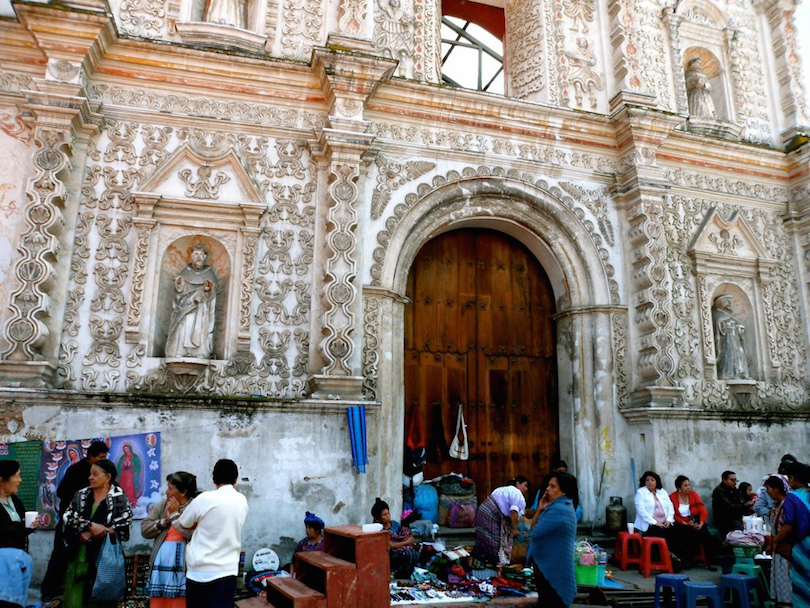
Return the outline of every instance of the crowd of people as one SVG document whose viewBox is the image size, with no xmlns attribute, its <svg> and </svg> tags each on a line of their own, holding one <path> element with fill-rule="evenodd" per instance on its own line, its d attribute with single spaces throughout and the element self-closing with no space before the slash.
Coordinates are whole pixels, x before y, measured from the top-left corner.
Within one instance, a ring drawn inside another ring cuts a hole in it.
<svg viewBox="0 0 810 608">
<path fill-rule="evenodd" d="M 771 532 L 764 550 L 773 556 L 771 587 L 777 607 L 810 608 L 810 467 L 788 454 L 783 457 L 776 472 L 764 477 L 758 493 L 748 484 L 738 484 L 734 471 L 724 471 L 711 499 L 715 536 L 710 532 L 708 509 L 685 475 L 674 478 L 674 492 L 667 493 L 657 472 L 644 471 L 635 495 L 635 530 L 645 536 L 664 537 L 676 563 L 686 568 L 700 554 L 710 570 L 726 534 L 743 528 L 743 517 L 756 512 L 768 522 Z M 153 540 L 147 590 L 152 608 L 191 606 L 198 608 L 232 608 L 238 573 L 242 530 L 249 511 L 246 497 L 236 490 L 239 469 L 232 460 L 218 460 L 211 474 L 216 490 L 199 493 L 195 476 L 182 470 L 167 475 L 166 497 L 152 507 L 141 523 L 142 537 Z M 100 555 L 128 540 L 133 517 L 129 498 L 120 483 L 118 467 L 107 459 L 107 445 L 94 441 L 84 458 L 69 468 L 58 489 L 60 521 L 54 537 L 54 547 L 42 587 L 43 600 L 59 597 L 63 608 L 105 608 L 117 605 L 103 587 L 110 584 Z M 531 531 L 525 562 L 533 567 L 541 605 L 554 608 L 572 604 L 575 595 L 574 548 L 578 521 L 581 515 L 577 482 L 561 461 L 541 483 L 533 505 L 527 510 L 528 478 L 519 475 L 494 491 L 479 505 L 475 518 L 476 541 L 472 561 L 480 566 L 509 564 L 520 517 L 530 516 Z M 38 526 L 36 519 L 27 523 L 24 507 L 17 495 L 22 480 L 19 462 L 0 459 L 0 573 L 20 573 L 1 577 L 0 602 L 25 605 L 32 566 L 27 550 L 29 536 Z M 396 578 L 409 578 L 420 558 L 410 528 L 393 519 L 388 503 L 378 497 L 371 509 L 372 518 L 389 534 L 390 569 Z M 324 521 L 309 511 L 304 518 L 305 536 L 297 545 L 294 552 L 323 550 Z"/>
<path fill-rule="evenodd" d="M 147 590 L 152 608 L 191 606 L 202 608 L 232 608 L 239 566 L 242 530 L 249 511 L 246 497 L 237 491 L 238 467 L 232 460 L 222 459 L 215 464 L 212 474 L 215 491 L 198 492 L 196 476 L 181 470 L 167 475 L 166 498 L 152 506 L 146 518 L 140 522 L 143 538 L 154 539 Z M 122 543 L 129 539 L 133 516 L 129 498 L 117 479 L 119 473 L 115 464 L 106 458 L 108 448 L 102 441 L 89 445 L 86 457 L 69 468 L 58 488 L 60 520 L 54 536 L 54 547 L 41 588 L 44 601 L 62 608 L 114 608 L 123 597 L 123 569 L 118 573 L 99 555 L 118 552 L 123 567 Z M 32 570 L 31 557 L 27 554 L 28 537 L 38 526 L 36 519 L 26 526 L 24 506 L 16 495 L 22 481 L 19 462 L 0 459 L 0 541 L 0 594 L 0 605 L 26 605 Z"/>
</svg>

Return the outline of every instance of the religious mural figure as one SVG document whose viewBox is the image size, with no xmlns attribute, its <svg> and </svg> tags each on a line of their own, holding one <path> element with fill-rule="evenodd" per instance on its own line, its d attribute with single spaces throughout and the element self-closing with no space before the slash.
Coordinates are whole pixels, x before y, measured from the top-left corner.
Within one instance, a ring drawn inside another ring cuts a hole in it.
<svg viewBox="0 0 810 608">
<path fill-rule="evenodd" d="M 569 78 L 574 88 L 575 99 L 578 107 L 582 107 L 583 97 L 587 93 L 592 110 L 596 108 L 597 104 L 596 91 L 604 89 L 602 78 L 593 68 L 597 62 L 595 54 L 591 47 L 590 43 L 585 37 L 579 37 L 576 42 L 577 48 L 572 51 L 566 51 L 565 55 L 569 58 L 570 66 Z"/>
<path fill-rule="evenodd" d="M 191 262 L 181 272 L 175 280 L 176 295 L 173 303 L 171 319 L 165 349 L 165 357 L 186 357 L 209 359 L 213 353 L 213 340 L 216 304 L 217 278 L 213 268 L 206 264 L 208 253 L 203 245 L 195 245 L 191 252 Z"/>
<path fill-rule="evenodd" d="M 402 5 L 400 0 L 379 0 L 380 11 L 375 18 L 377 25 L 375 33 L 375 43 L 379 48 L 389 50 L 392 57 L 402 62 L 411 57 L 412 53 L 412 48 L 410 28 L 412 20 Z"/>
<path fill-rule="evenodd" d="M 205 15 L 205 22 L 222 24 L 242 28 L 246 27 L 244 18 L 245 8 L 244 0 L 208 0 Z"/>
<path fill-rule="evenodd" d="M 725 294 L 715 298 L 712 310 L 712 316 L 714 324 L 715 347 L 717 351 L 717 373 L 719 379 L 743 379 L 748 378 L 748 366 L 744 343 L 745 326 L 734 317 L 732 301 L 732 296 Z"/>
<path fill-rule="evenodd" d="M 707 76 L 703 70 L 702 58 L 696 57 L 688 62 L 685 75 L 688 103 L 688 107 L 690 116 L 710 118 L 716 118 L 716 113 L 713 100 L 711 96 L 711 85 Z"/>
</svg>

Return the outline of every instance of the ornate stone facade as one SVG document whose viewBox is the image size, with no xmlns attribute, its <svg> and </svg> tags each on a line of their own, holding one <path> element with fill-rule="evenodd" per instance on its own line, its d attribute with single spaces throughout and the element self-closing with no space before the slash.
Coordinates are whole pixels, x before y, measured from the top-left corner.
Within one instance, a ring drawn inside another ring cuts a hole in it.
<svg viewBox="0 0 810 608">
<path fill-rule="evenodd" d="M 0 170 L 0 441 L 133 432 L 146 427 L 163 432 L 165 469 L 190 469 L 204 477 L 218 456 L 233 456 L 248 473 L 248 492 L 262 504 L 245 540 L 249 550 L 284 540 L 282 532 L 259 530 L 271 503 L 278 526 L 300 529 L 299 511 L 332 513 L 331 524 L 361 521 L 375 495 L 398 501 L 405 412 L 403 343 L 408 275 L 422 245 L 446 231 L 484 228 L 508 233 L 536 256 L 553 289 L 560 450 L 580 479 L 587 521 L 603 517 L 596 490 L 630 497 L 620 475 L 634 462 L 670 478 L 686 466 L 705 494 L 721 469 L 732 465 L 757 476 L 775 454 L 770 425 L 778 423 L 791 452 L 807 454 L 810 411 L 810 146 L 806 145 L 808 110 L 797 57 L 792 3 L 694 0 L 512 0 L 504 4 L 506 97 L 441 86 L 440 4 L 433 0 L 245 1 L 242 27 L 205 21 L 205 4 L 196 0 L 129 1 L 82 0 L 82 10 L 45 3 L 16 4 L 19 19 L 0 20 L 0 141 L 12 160 Z M 180 356 L 167 346 L 177 281 L 199 248 L 205 249 L 212 279 L 210 355 Z M 746 373 L 732 378 L 720 373 L 712 307 L 718 296 L 730 299 L 744 331 Z M 345 407 L 366 404 L 371 475 L 359 478 L 351 471 Z M 688 67 L 698 58 L 715 115 L 690 115 Z M 273 452 L 274 467 L 258 456 L 257 444 Z M 747 441 L 744 454 L 729 447 Z"/>
</svg>

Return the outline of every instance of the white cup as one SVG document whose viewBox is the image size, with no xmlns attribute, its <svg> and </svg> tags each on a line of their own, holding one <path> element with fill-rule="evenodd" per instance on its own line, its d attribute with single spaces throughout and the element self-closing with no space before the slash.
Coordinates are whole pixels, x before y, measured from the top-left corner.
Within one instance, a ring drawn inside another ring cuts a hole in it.
<svg viewBox="0 0 810 608">
<path fill-rule="evenodd" d="M 25 528 L 32 528 L 34 521 L 38 518 L 39 513 L 35 511 L 25 511 Z"/>
<path fill-rule="evenodd" d="M 635 529 L 635 527 L 633 523 L 628 523 L 627 526 L 627 531 L 632 534 L 634 533 Z"/>
</svg>

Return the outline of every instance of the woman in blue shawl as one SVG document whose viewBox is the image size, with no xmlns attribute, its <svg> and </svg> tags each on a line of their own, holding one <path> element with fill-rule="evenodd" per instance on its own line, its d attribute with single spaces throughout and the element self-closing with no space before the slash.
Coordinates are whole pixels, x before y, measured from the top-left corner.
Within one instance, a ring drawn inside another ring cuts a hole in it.
<svg viewBox="0 0 810 608">
<path fill-rule="evenodd" d="M 578 492 L 576 478 L 567 473 L 554 473 L 549 479 L 547 487 L 532 521 L 532 530 L 526 561 L 534 564 L 536 582 L 539 598 L 538 605 L 548 608 L 569 607 L 572 603 L 576 593 L 576 585 L 574 569 L 574 549 L 576 530 L 576 517 L 575 510 L 578 504 Z"/>
<path fill-rule="evenodd" d="M 772 548 L 777 546 L 781 543 L 793 541 L 791 556 L 792 563 L 791 571 L 793 590 L 792 600 L 794 608 L 810 608 L 810 487 L 810 467 L 804 463 L 794 462 L 787 469 L 788 480 L 792 489 L 786 496 L 782 506 L 782 524 L 778 534 L 772 541 Z"/>
</svg>

